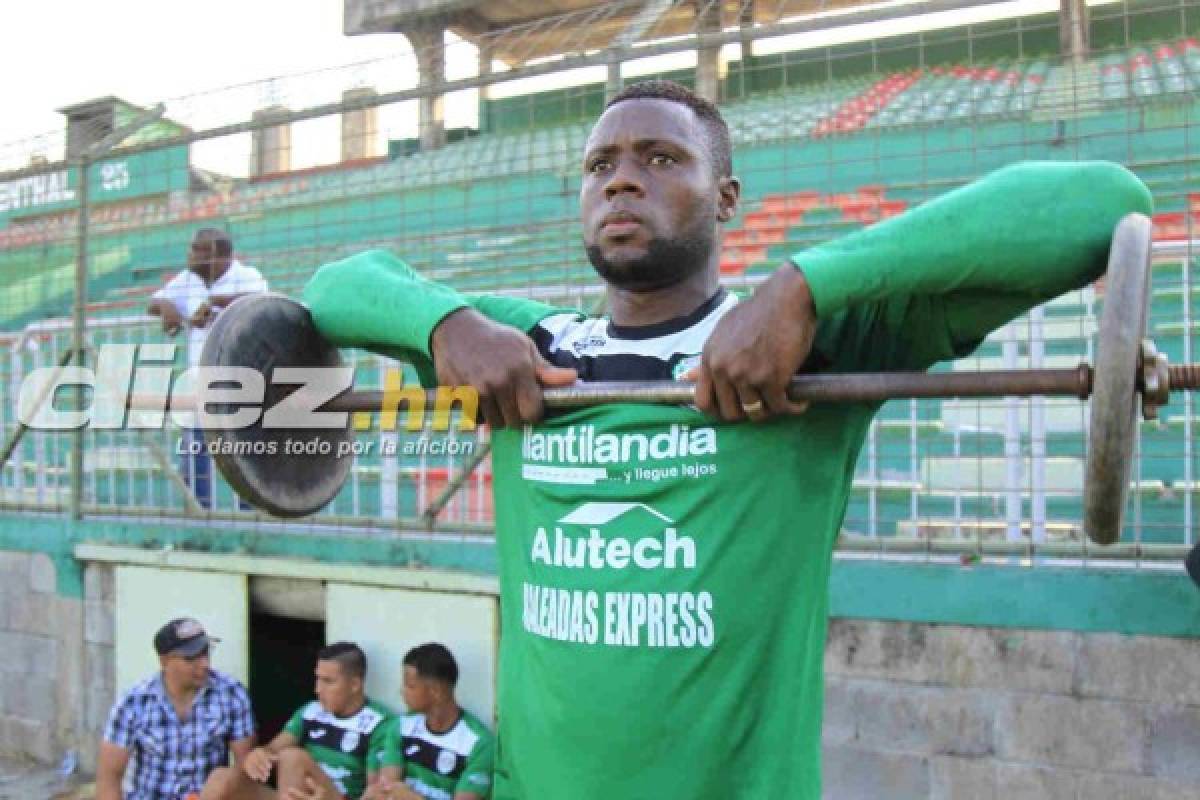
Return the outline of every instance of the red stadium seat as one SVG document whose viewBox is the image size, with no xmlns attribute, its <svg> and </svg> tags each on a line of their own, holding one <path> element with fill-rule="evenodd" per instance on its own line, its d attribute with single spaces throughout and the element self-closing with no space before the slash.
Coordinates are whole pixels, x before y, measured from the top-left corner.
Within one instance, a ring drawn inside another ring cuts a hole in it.
<svg viewBox="0 0 1200 800">
<path fill-rule="evenodd" d="M 1153 218 L 1154 226 L 1154 240 L 1159 241 L 1183 240 L 1189 238 L 1189 214 L 1182 212 L 1168 212 L 1155 214 Z M 1197 218 L 1193 217 L 1193 221 Z"/>
</svg>

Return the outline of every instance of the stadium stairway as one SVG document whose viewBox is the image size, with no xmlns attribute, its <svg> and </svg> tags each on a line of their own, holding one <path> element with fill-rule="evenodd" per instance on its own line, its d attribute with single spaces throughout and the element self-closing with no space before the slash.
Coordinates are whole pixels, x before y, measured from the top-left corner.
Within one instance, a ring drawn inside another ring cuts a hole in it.
<svg viewBox="0 0 1200 800">
<path fill-rule="evenodd" d="M 1079 65 L 1065 65 L 1051 68 L 1041 91 L 1038 95 L 1030 116 L 1034 122 L 1061 121 L 1101 113 L 1104 107 L 1101 95 L 1101 76 L 1100 67 L 1093 60 Z"/>
<path fill-rule="evenodd" d="M 919 73 L 895 73 L 881 78 L 864 91 L 847 100 L 829 115 L 820 119 L 812 129 L 810 134 L 814 139 L 837 132 L 851 132 L 861 130 L 884 109 L 890 104 L 895 97 L 905 91 L 917 81 Z"/>
<path fill-rule="evenodd" d="M 885 198 L 886 187 L 877 185 L 861 186 L 852 192 L 827 195 L 812 190 L 781 194 L 767 194 L 755 204 L 754 210 L 744 213 L 741 226 L 726 231 L 722 251 L 721 270 L 724 274 L 735 275 L 777 265 L 797 250 L 903 212 L 908 203 Z"/>
</svg>

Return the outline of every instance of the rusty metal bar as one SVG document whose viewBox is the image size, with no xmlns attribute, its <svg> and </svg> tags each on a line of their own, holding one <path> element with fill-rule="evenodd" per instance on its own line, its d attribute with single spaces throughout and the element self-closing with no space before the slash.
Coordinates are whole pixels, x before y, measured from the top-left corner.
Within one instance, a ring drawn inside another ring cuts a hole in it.
<svg viewBox="0 0 1200 800">
<path fill-rule="evenodd" d="M 429 525 L 433 525 L 438 515 L 486 458 L 491 448 L 491 442 L 488 441 L 478 448 L 464 466 L 444 488 L 436 498 L 428 504 L 421 516 Z"/>
<path fill-rule="evenodd" d="M 869 403 L 901 398 L 997 397 L 1012 396 L 1054 396 L 1087 399 L 1092 392 L 1093 368 L 1082 362 L 1075 368 L 932 373 L 920 372 L 887 372 L 801 375 L 793 378 L 788 394 L 794 400 L 822 403 Z M 559 409 L 577 408 L 609 403 L 641 403 L 686 405 L 694 402 L 694 384 L 666 381 L 598 382 L 544 390 L 543 398 L 546 408 Z M 369 412 L 383 409 L 385 402 L 385 392 L 378 390 L 348 392 L 332 400 L 319 410 L 331 412 Z M 1173 365 L 1169 366 L 1170 390 L 1200 390 L 1200 363 Z M 131 395 L 128 404 L 130 409 L 161 410 L 168 408 L 166 397 L 148 395 Z M 195 410 L 196 396 L 174 395 L 169 400 L 169 410 Z M 425 391 L 426 408 L 437 407 L 437 389 Z"/>
<path fill-rule="evenodd" d="M 792 379 L 788 395 L 795 400 L 831 403 L 879 402 L 896 398 L 1039 396 L 1060 396 L 1087 399 L 1092 389 L 1092 368 L 1085 363 L 1074 368 L 1060 369 L 930 373 L 920 372 L 891 372 L 800 375 Z M 694 384 L 668 381 L 597 382 L 544 390 L 543 398 L 546 408 L 558 409 L 577 408 L 609 403 L 645 403 L 687 405 L 694 402 Z M 377 412 L 385 406 L 386 393 L 380 390 L 348 391 L 324 405 L 320 410 L 330 412 Z M 129 398 L 129 408 L 160 411 L 168 402 L 162 396 L 134 395 Z M 170 398 L 171 410 L 195 410 L 195 396 L 177 395 Z M 426 390 L 425 408 L 437 408 L 437 389 Z M 396 398 L 388 398 L 393 405 Z"/>
<path fill-rule="evenodd" d="M 801 375 L 792 379 L 789 395 L 792 399 L 814 402 L 877 402 L 895 398 L 930 397 L 985 397 L 1042 395 L 1085 398 L 1090 394 L 1092 380 L 1091 367 L 1082 364 L 1073 369 L 933 373 L 901 372 Z M 653 403 L 686 405 L 694 402 L 694 384 L 663 381 L 659 382 L 599 382 L 571 387 L 546 389 L 542 394 L 546 407 L 555 409 L 574 408 L 607 403 Z M 333 400 L 322 409 L 329 411 L 372 411 L 383 407 L 384 391 L 353 391 Z M 437 393 L 432 389 L 427 392 L 426 408 L 434 407 Z"/>
<path fill-rule="evenodd" d="M 61 356 L 54 369 L 52 376 L 41 389 L 28 412 L 31 416 L 37 413 L 50 397 L 60 375 L 75 354 L 74 348 L 67 348 Z M 0 470 L 5 466 L 28 430 L 29 426 L 18 420 L 17 427 L 0 449 Z"/>
</svg>

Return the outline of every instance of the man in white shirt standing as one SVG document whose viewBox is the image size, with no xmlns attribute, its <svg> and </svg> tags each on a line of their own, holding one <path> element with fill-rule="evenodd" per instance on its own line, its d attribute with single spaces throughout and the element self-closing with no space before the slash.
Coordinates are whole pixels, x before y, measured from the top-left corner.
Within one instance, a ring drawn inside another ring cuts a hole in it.
<svg viewBox="0 0 1200 800">
<path fill-rule="evenodd" d="M 212 321 L 219 312 L 241 296 L 268 291 L 267 283 L 257 269 L 243 264 L 233 257 L 233 242 L 228 234 L 216 228 L 203 228 L 195 232 L 188 251 L 187 268 L 174 277 L 162 288 L 153 294 L 148 309 L 149 314 L 161 317 L 163 332 L 172 337 L 187 327 L 187 359 L 189 367 L 197 366 Z M 203 435 L 198 429 L 185 430 L 183 446 L 183 473 L 198 502 L 205 508 L 211 508 L 212 496 L 211 460 L 203 448 Z"/>
</svg>

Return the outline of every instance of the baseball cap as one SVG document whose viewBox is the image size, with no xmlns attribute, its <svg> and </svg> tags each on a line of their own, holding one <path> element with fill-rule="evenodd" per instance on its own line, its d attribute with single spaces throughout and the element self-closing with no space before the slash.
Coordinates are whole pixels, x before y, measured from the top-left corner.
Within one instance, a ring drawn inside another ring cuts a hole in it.
<svg viewBox="0 0 1200 800">
<path fill-rule="evenodd" d="M 201 623 L 192 618 L 183 617 L 171 620 L 158 630 L 154 638 L 154 648 L 159 655 L 176 654 L 186 658 L 196 656 L 208 648 L 212 642 L 220 642 L 217 638 L 208 636 Z"/>
</svg>

